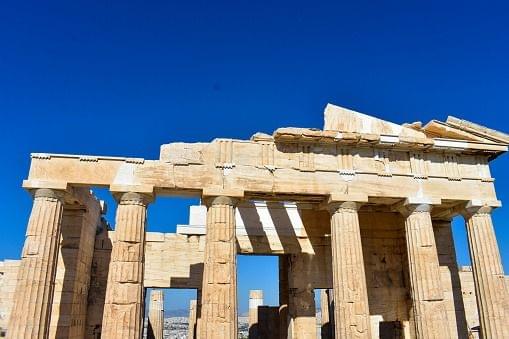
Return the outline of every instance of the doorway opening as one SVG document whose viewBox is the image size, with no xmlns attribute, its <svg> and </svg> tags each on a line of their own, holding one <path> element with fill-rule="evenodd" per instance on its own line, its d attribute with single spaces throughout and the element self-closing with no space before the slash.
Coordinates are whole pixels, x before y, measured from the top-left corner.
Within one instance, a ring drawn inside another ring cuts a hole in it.
<svg viewBox="0 0 509 339">
<path fill-rule="evenodd" d="M 401 323 L 398 321 L 381 321 L 383 322 L 379 322 L 379 338 L 382 339 L 398 339 L 403 338 L 403 334 Z"/>
<path fill-rule="evenodd" d="M 197 291 L 194 289 L 169 289 L 145 288 L 145 297 L 143 329 L 143 338 L 153 338 L 152 333 L 158 330 L 159 326 L 157 318 L 158 312 L 162 313 L 163 323 L 163 339 L 178 338 L 189 338 L 189 334 L 196 333 L 196 309 Z M 189 326 L 192 326 L 194 331 L 190 331 Z"/>
<path fill-rule="evenodd" d="M 238 315 L 238 326 L 239 338 L 270 338 L 274 335 L 274 331 L 279 330 L 279 309 L 280 305 L 279 294 L 279 263 L 278 256 L 272 255 L 237 255 L 237 293 Z M 270 329 L 271 331 L 270 336 L 266 332 Z"/>
</svg>

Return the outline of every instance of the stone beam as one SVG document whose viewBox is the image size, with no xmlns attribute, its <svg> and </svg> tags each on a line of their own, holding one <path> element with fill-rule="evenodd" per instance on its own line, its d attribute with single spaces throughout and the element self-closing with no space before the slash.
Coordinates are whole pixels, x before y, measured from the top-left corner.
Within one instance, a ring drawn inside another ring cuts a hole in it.
<svg viewBox="0 0 509 339">
<path fill-rule="evenodd" d="M 480 196 L 487 200 L 496 200 L 495 192 L 488 165 L 488 155 L 482 153 L 476 154 L 446 154 L 441 150 L 423 152 L 413 149 L 403 150 L 363 148 L 355 144 L 340 146 L 332 143 L 264 142 L 217 139 L 211 143 L 197 144 L 176 144 L 162 145 L 161 160 L 45 154 L 33 154 L 30 171 L 25 186 L 34 188 L 50 184 L 60 186 L 135 186 L 147 191 L 153 189 L 159 194 L 183 194 L 200 195 L 203 188 L 213 186 L 229 188 L 239 188 L 245 191 L 247 198 L 265 197 L 272 200 L 276 194 L 281 198 L 321 200 L 332 191 L 366 194 L 370 197 L 386 197 L 401 198 L 420 195 L 440 197 L 445 200 L 469 201 Z M 440 141 L 447 147 L 449 141 Z"/>
</svg>

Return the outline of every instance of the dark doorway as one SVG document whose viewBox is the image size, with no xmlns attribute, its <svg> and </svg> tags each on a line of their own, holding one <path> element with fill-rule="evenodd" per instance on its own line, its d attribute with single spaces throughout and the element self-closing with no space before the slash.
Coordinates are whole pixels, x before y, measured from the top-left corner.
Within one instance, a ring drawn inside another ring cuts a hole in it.
<svg viewBox="0 0 509 339">
<path fill-rule="evenodd" d="M 379 322 L 379 338 L 382 339 L 398 339 L 403 338 L 402 333 L 401 323 L 398 321 L 387 321 L 383 322 Z"/>
</svg>

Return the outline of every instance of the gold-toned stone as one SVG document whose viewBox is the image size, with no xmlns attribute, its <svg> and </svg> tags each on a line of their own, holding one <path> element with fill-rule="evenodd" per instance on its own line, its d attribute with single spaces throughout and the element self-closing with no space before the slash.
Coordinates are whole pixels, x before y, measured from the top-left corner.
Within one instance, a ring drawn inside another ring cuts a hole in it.
<svg viewBox="0 0 509 339">
<path fill-rule="evenodd" d="M 141 158 L 33 153 L 29 173 L 22 186 L 35 195 L 20 261 L 0 261 L 0 331 L 11 338 L 139 338 L 142 334 L 145 288 L 197 288 L 197 304 L 190 311 L 190 338 L 237 339 L 236 254 L 280 255 L 280 308 L 262 307 L 264 336 L 268 326 L 277 327 L 281 338 L 316 338 L 314 289 L 333 291 L 334 296 L 322 294 L 323 319 L 335 324 L 336 338 L 405 337 L 427 338 L 470 337 L 508 338 L 509 280 L 504 274 L 490 214 L 492 208 L 499 206 L 489 162 L 508 150 L 509 135 L 450 116 L 445 122 L 396 124 L 330 104 L 326 108 L 324 129 L 300 128 L 278 128 L 272 135 L 258 133 L 248 140 L 218 138 L 204 143 L 173 143 L 162 145 L 159 160 L 146 160 Z M 145 232 L 147 205 L 157 195 L 167 196 L 182 195 L 202 198 L 201 206 L 191 206 L 189 225 L 178 225 L 176 233 Z M 449 220 L 461 213 L 465 216 L 473 269 L 457 269 Z M 106 208 L 90 193 L 90 187 L 108 187 L 118 201 L 117 220 L 111 228 L 101 216 Z M 161 316 L 151 315 L 151 325 L 160 337 Z"/>
</svg>

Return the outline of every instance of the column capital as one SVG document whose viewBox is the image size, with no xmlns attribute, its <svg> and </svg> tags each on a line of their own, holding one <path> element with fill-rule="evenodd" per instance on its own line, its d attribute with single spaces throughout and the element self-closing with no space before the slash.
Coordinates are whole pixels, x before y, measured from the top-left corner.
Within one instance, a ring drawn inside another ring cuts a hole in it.
<svg viewBox="0 0 509 339">
<path fill-rule="evenodd" d="M 119 204 L 126 205 L 142 205 L 146 206 L 147 205 L 154 200 L 152 195 L 135 192 L 112 192 L 113 195 Z"/>
<path fill-rule="evenodd" d="M 34 199 L 41 198 L 46 198 L 60 200 L 58 201 L 64 202 L 64 197 L 65 199 L 66 192 L 62 190 L 58 190 L 46 188 L 37 188 L 39 189 L 34 189 L 32 192 Z"/>
<path fill-rule="evenodd" d="M 442 200 L 438 198 L 428 197 L 409 197 L 404 200 L 400 202 L 395 204 L 392 209 L 399 212 L 405 216 L 408 216 L 414 213 L 430 213 L 434 205 L 440 205 Z"/>
<path fill-rule="evenodd" d="M 227 196 L 223 196 L 219 195 L 221 196 L 204 196 L 202 200 L 205 205 L 209 207 L 211 206 L 218 205 L 227 205 L 231 206 L 236 207 L 240 200 L 239 198 Z"/>
<path fill-rule="evenodd" d="M 363 204 L 368 202 L 368 196 L 364 194 L 349 194 L 331 193 L 327 198 L 327 200 L 323 203 L 323 207 L 328 210 L 331 214 L 335 213 L 340 210 L 347 210 L 358 211 Z"/>
<path fill-rule="evenodd" d="M 479 199 L 474 199 L 469 201 L 465 204 L 464 209 L 460 213 L 466 218 L 470 217 L 477 214 L 490 214 L 496 208 L 501 207 L 501 201 L 497 200 L 492 200 L 488 201 Z"/>
<path fill-rule="evenodd" d="M 69 186 L 64 182 L 54 182 L 35 180 L 24 180 L 22 186 L 25 189 L 35 198 L 48 198 L 57 199 L 64 203 L 66 196 L 69 192 Z"/>
</svg>

